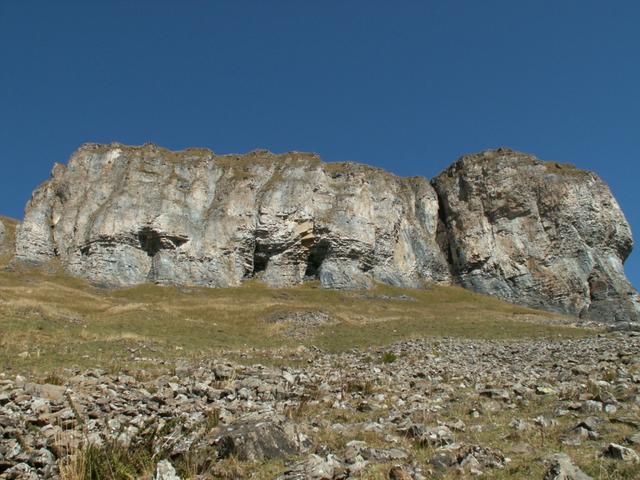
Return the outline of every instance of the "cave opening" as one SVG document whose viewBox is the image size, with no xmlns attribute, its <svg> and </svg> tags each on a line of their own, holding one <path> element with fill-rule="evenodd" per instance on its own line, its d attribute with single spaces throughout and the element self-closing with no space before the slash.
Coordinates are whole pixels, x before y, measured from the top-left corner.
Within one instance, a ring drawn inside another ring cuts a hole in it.
<svg viewBox="0 0 640 480">
<path fill-rule="evenodd" d="M 265 254 L 256 254 L 255 256 L 254 254 L 253 267 L 253 273 L 254 275 L 263 271 L 265 271 L 268 263 L 269 257 Z"/>
<path fill-rule="evenodd" d="M 188 237 L 179 235 L 169 235 L 161 233 L 149 227 L 143 227 L 138 233 L 138 239 L 141 249 L 146 252 L 149 257 L 154 257 L 161 249 L 170 250 L 174 250 L 189 241 Z"/>
<path fill-rule="evenodd" d="M 307 258 L 306 265 L 305 277 L 310 278 L 318 278 L 320 269 L 329 252 L 329 242 L 325 241 L 320 241 L 310 248 Z"/>
<path fill-rule="evenodd" d="M 159 251 L 162 247 L 162 240 L 160 234 L 151 228 L 145 227 L 139 231 L 138 235 L 138 239 L 140 244 L 140 248 L 147 253 L 148 257 L 154 257 Z"/>
<path fill-rule="evenodd" d="M 269 260 L 272 254 L 271 250 L 268 245 L 263 244 L 257 241 L 254 248 L 253 257 L 253 268 L 250 276 L 254 276 L 257 274 L 266 270 Z"/>
</svg>

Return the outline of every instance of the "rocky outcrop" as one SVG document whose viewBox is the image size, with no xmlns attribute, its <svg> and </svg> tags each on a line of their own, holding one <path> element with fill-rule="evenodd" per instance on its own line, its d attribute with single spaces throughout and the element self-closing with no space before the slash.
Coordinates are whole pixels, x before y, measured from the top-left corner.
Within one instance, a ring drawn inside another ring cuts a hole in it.
<svg viewBox="0 0 640 480">
<path fill-rule="evenodd" d="M 623 263 L 631 251 L 632 239 L 630 227 L 608 187 L 595 174 L 567 165 L 540 161 L 534 157 L 507 149 L 501 149 L 463 157 L 432 181 L 441 202 L 446 237 L 453 274 L 463 286 L 476 291 L 498 296 L 511 302 L 609 321 L 636 321 L 640 313 L 640 298 L 625 277 Z"/>
<path fill-rule="evenodd" d="M 176 153 L 150 145 L 139 147 L 84 145 L 71 158 L 67 166 L 55 165 L 51 179 L 35 191 L 26 211 L 25 220 L 18 233 L 17 258 L 38 263 L 58 256 L 70 273 L 107 285 L 129 285 L 145 282 L 192 284 L 222 287 L 238 285 L 244 278 L 259 277 L 272 286 L 295 285 L 307 278 L 318 278 L 324 286 L 340 288 L 369 288 L 374 280 L 397 285 L 419 286 L 426 282 L 450 282 L 448 263 L 436 242 L 438 202 L 434 190 L 425 178 L 401 178 L 375 168 L 351 163 L 327 164 L 314 155 L 299 153 L 276 155 L 261 150 L 242 156 L 217 156 L 207 150 L 192 149 Z"/>
<path fill-rule="evenodd" d="M 88 144 L 80 148 L 66 165 L 56 165 L 51 178 L 34 192 L 17 235 L 17 259 L 38 264 L 57 258 L 70 273 L 107 286 L 131 285 L 145 282 L 222 287 L 237 285 L 245 279 L 258 278 L 272 286 L 290 286 L 313 278 L 330 288 L 368 288 L 376 281 L 400 286 L 417 287 L 430 283 L 454 283 L 516 303 L 609 321 L 636 321 L 640 315 L 640 299 L 624 276 L 623 263 L 633 247 L 630 228 L 606 185 L 593 174 L 505 149 L 465 156 L 431 182 L 421 177 L 402 178 L 372 167 L 351 163 L 324 163 L 315 155 L 295 152 L 277 155 L 261 150 L 244 155 L 216 155 L 204 148 L 173 152 L 151 145 L 139 147 Z"/>
</svg>

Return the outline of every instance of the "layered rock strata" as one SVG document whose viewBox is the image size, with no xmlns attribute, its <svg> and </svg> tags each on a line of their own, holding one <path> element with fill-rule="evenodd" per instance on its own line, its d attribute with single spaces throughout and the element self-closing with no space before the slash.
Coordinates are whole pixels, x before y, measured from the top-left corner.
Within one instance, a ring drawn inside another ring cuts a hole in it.
<svg viewBox="0 0 640 480">
<path fill-rule="evenodd" d="M 318 278 L 325 287 L 368 288 L 374 280 L 391 284 L 418 287 L 425 282 L 450 282 L 449 267 L 436 239 L 438 224 L 438 200 L 432 187 L 424 177 L 401 178 L 375 168 L 351 163 L 327 164 L 314 155 L 299 153 L 276 155 L 261 150 L 242 156 L 216 156 L 208 150 L 188 150 L 176 153 L 150 145 L 139 147 L 84 145 L 71 158 L 67 165 L 55 165 L 51 179 L 36 190 L 26 210 L 25 220 L 18 233 L 17 258 L 41 263 L 57 256 L 69 272 L 101 284 L 116 286 L 151 282 L 225 287 L 238 285 L 244 278 L 259 277 L 273 287 L 300 284 L 304 279 Z"/>
<path fill-rule="evenodd" d="M 351 163 L 323 163 L 317 155 L 295 152 L 277 155 L 262 150 L 243 155 L 216 155 L 204 148 L 173 152 L 150 144 L 139 147 L 88 144 L 81 147 L 65 165 L 55 165 L 51 178 L 35 191 L 17 233 L 17 260 L 41 264 L 57 257 L 69 273 L 106 286 L 127 286 L 145 282 L 220 287 L 237 286 L 245 279 L 259 278 L 271 286 L 291 286 L 313 278 L 330 288 L 369 288 L 376 282 L 416 288 L 431 283 L 455 283 L 523 305 L 549 309 L 606 321 L 637 321 L 640 316 L 640 299 L 624 275 L 623 263 L 633 248 L 630 227 L 608 188 L 595 174 L 503 148 L 463 157 L 431 182 L 421 177 L 402 178 L 373 167 Z"/>
<path fill-rule="evenodd" d="M 505 149 L 501 149 L 463 157 L 432 181 L 440 199 L 452 272 L 462 286 L 524 305 L 616 321 L 632 321 L 638 318 L 640 303 L 637 293 L 626 279 L 623 264 L 631 251 L 633 242 L 630 227 L 606 184 L 593 173 L 553 162 L 542 162 L 532 156 Z"/>
</svg>

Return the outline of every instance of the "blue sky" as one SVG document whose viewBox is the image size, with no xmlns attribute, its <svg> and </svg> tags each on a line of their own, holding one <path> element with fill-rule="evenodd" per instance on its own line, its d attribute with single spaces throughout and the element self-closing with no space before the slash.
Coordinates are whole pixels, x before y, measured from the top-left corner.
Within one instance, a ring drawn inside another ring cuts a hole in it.
<svg viewBox="0 0 640 480">
<path fill-rule="evenodd" d="M 352 160 L 379 166 L 399 174 L 433 176 L 464 153 L 505 145 L 550 160 L 566 162 L 595 171 L 608 182 L 639 238 L 640 118 L 640 2 L 634 1 L 398 1 L 183 1 L 36 1 L 0 0 L 0 163 L 0 213 L 19 218 L 33 188 L 46 179 L 54 162 L 64 162 L 81 143 L 118 141 L 135 145 L 149 141 L 174 149 L 203 145 L 221 154 L 256 149 L 315 151 L 328 160 Z M 634 285 L 640 285 L 640 254 L 634 253 L 626 265 Z"/>
</svg>

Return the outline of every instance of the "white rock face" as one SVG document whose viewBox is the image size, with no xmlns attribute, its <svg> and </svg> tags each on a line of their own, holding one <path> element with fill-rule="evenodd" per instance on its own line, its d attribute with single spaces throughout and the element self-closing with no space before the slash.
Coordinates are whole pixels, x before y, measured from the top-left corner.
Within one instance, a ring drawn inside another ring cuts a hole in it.
<svg viewBox="0 0 640 480">
<path fill-rule="evenodd" d="M 442 203 L 453 274 L 464 287 L 503 298 L 512 302 L 540 308 L 545 308 L 606 321 L 637 321 L 640 315 L 640 298 L 625 277 L 623 263 L 631 251 L 632 239 L 630 227 L 609 189 L 595 174 L 553 162 L 542 162 L 534 157 L 507 149 L 501 149 L 463 157 L 432 181 Z"/>
<path fill-rule="evenodd" d="M 43 263 L 57 257 L 70 273 L 110 287 L 148 282 L 219 287 L 236 286 L 245 279 L 258 278 L 272 286 L 290 286 L 313 278 L 330 288 L 369 288 L 374 281 L 416 288 L 428 283 L 454 283 L 522 305 L 559 311 L 603 321 L 634 322 L 640 320 L 640 298 L 625 277 L 623 263 L 633 247 L 630 228 L 607 186 L 594 174 L 505 149 L 464 156 L 430 183 L 422 177 L 402 178 L 372 167 L 350 163 L 326 164 L 315 155 L 295 152 L 276 155 L 261 150 L 244 155 L 215 156 L 210 150 L 191 149 L 176 153 L 149 144 L 141 147 L 84 144 L 65 165 L 55 165 L 51 178 L 35 191 L 17 233 L 16 257 L 22 262 Z"/>
<path fill-rule="evenodd" d="M 216 156 L 206 149 L 173 152 L 150 145 L 139 147 L 84 145 L 71 158 L 67 166 L 55 165 L 51 179 L 35 191 L 17 235 L 17 258 L 39 264 L 57 256 L 70 273 L 100 284 L 114 286 L 153 282 L 172 284 L 192 284 L 222 287 L 238 285 L 244 278 L 259 277 L 271 286 L 294 285 L 311 278 L 319 278 L 324 286 L 338 288 L 366 288 L 375 280 L 396 285 L 419 286 L 426 282 L 450 282 L 449 268 L 436 237 L 438 225 L 438 201 L 433 189 L 425 178 L 401 178 L 372 167 L 350 163 L 325 164 L 315 155 L 296 153 L 277 155 L 262 151 L 240 156 Z"/>
</svg>

